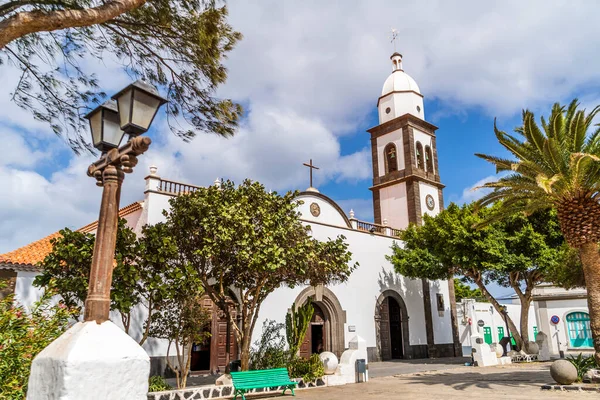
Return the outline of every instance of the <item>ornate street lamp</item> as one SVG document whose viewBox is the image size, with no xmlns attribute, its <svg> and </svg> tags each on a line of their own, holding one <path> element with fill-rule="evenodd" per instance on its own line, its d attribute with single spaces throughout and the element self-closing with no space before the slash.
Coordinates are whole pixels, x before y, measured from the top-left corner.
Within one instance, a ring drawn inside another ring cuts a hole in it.
<svg viewBox="0 0 600 400">
<path fill-rule="evenodd" d="M 112 97 L 117 103 L 121 129 L 125 132 L 132 136 L 136 136 L 145 133 L 149 128 L 155 116 L 157 111 L 167 100 L 160 96 L 155 87 L 141 80 L 137 80 L 113 96 Z"/>
<path fill-rule="evenodd" d="M 102 157 L 88 168 L 88 175 L 96 178 L 98 186 L 103 187 L 103 191 L 89 282 L 88 295 L 85 302 L 84 320 L 100 323 L 109 320 L 110 302 L 110 292 L 117 232 L 120 195 L 124 173 L 131 173 L 138 162 L 137 156 L 144 153 L 151 143 L 150 138 L 138 136 L 148 130 L 158 110 L 166 101 L 153 86 L 141 81 L 136 81 L 115 95 L 113 99 L 101 105 L 88 114 L 94 147 L 102 152 Z M 125 133 L 129 133 L 130 139 L 125 145 L 118 147 Z"/>
<path fill-rule="evenodd" d="M 113 148 L 117 148 L 122 140 L 124 133 L 121 129 L 117 103 L 113 100 L 108 100 L 86 115 L 85 118 L 89 120 L 93 143 L 94 147 L 104 153 Z"/>
</svg>

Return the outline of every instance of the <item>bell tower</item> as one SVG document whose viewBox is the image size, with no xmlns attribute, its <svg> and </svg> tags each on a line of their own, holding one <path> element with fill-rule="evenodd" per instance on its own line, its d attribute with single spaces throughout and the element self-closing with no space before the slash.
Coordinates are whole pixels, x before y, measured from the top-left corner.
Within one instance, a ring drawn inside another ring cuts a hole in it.
<svg viewBox="0 0 600 400">
<path fill-rule="evenodd" d="M 423 96 L 415 80 L 403 71 L 402 55 L 396 52 L 391 56 L 392 72 L 385 82 L 377 104 L 379 117 L 379 125 L 370 129 L 373 170 L 373 185 L 370 189 L 373 194 L 374 220 L 379 225 L 386 219 L 389 226 L 399 229 L 404 229 L 411 223 L 421 224 L 423 214 L 436 215 L 443 207 L 442 190 L 444 186 L 440 181 L 435 133 L 437 127 L 425 121 L 424 116 Z"/>
</svg>

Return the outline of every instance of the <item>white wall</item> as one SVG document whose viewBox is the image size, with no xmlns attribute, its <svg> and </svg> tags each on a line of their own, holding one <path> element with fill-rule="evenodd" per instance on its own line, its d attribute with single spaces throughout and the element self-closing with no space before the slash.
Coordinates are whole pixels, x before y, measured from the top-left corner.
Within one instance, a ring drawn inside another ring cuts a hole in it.
<svg viewBox="0 0 600 400">
<path fill-rule="evenodd" d="M 419 182 L 420 199 L 421 205 L 421 209 L 422 215 L 427 214 L 433 216 L 437 215 L 440 211 L 439 197 L 438 188 L 423 182 Z M 427 195 L 431 195 L 435 202 L 433 210 L 431 210 L 427 207 L 426 200 Z"/>
<path fill-rule="evenodd" d="M 378 111 L 379 109 L 379 123 L 382 124 L 393 119 L 404 115 L 408 113 L 424 120 L 424 112 L 423 97 L 413 92 L 405 92 L 401 93 L 391 93 L 379 100 Z M 385 112 L 388 107 L 391 109 L 390 113 Z M 416 108 L 419 107 L 420 111 Z"/>
<path fill-rule="evenodd" d="M 506 336 L 506 325 L 502 315 L 492 308 L 491 303 L 485 302 L 462 302 L 457 304 L 457 315 L 459 326 L 459 335 L 463 348 L 463 355 L 468 356 L 471 354 L 471 335 L 478 334 L 484 337 L 484 328 L 477 325 L 479 320 L 484 321 L 484 327 L 491 327 L 492 343 L 498 343 L 498 327 L 502 327 Z M 505 304 L 507 308 L 508 313 L 518 330 L 520 330 L 520 317 L 521 309 L 519 304 Z M 529 310 L 529 323 L 528 329 L 530 341 L 534 341 L 534 327 L 538 327 L 538 332 L 541 330 L 537 323 L 536 315 L 533 304 Z M 467 322 L 470 317 L 471 325 Z"/>
<path fill-rule="evenodd" d="M 560 351 L 578 353 L 580 352 L 593 351 L 593 348 L 581 347 L 575 348 L 571 347 L 566 319 L 567 314 L 574 312 L 582 312 L 589 313 L 587 299 L 581 298 L 574 299 L 552 300 L 547 300 L 539 302 L 534 302 L 535 306 L 535 311 L 539 324 L 540 331 L 547 333 L 551 354 L 555 356 L 559 355 Z M 558 324 L 552 324 L 550 320 L 553 315 L 559 316 L 560 320 Z"/>
<path fill-rule="evenodd" d="M 388 222 L 387 225 L 396 229 L 404 229 L 409 225 L 408 208 L 406 185 L 405 181 L 389 186 L 383 187 L 379 190 L 380 196 L 380 203 L 381 217 L 382 221 L 386 218 Z"/>
<path fill-rule="evenodd" d="M 37 272 L 21 271 L 17 271 L 17 278 L 15 288 L 15 300 L 29 311 L 34 302 L 40 299 L 44 290 L 33 286 L 33 280 L 38 274 Z"/>
</svg>

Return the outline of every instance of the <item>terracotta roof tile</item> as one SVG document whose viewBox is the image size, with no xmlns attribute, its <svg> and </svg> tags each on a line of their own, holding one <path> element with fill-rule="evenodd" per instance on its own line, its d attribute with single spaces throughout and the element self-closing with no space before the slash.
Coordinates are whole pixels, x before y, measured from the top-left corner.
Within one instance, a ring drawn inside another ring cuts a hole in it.
<svg viewBox="0 0 600 400">
<path fill-rule="evenodd" d="M 15 250 L 0 255 L 0 268 L 15 268 L 20 270 L 35 271 L 39 271 L 39 267 L 36 266 L 37 263 L 42 261 L 52 250 L 51 240 L 60 237 L 60 233 L 56 232 L 43 238 Z M 120 209 L 119 216 L 122 217 L 142 209 L 141 202 L 136 202 Z M 77 230 L 86 233 L 93 232 L 97 227 L 97 220 Z"/>
</svg>

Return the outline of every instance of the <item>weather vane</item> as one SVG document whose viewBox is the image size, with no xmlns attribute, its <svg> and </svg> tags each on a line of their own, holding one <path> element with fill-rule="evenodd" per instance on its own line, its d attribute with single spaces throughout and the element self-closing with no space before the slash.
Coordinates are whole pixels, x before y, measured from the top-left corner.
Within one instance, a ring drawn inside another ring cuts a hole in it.
<svg viewBox="0 0 600 400">
<path fill-rule="evenodd" d="M 391 34 L 390 39 L 391 37 L 391 43 L 393 43 L 394 47 L 394 52 L 396 52 L 396 42 L 398 35 L 398 30 L 395 28 L 391 28 Z"/>
</svg>

